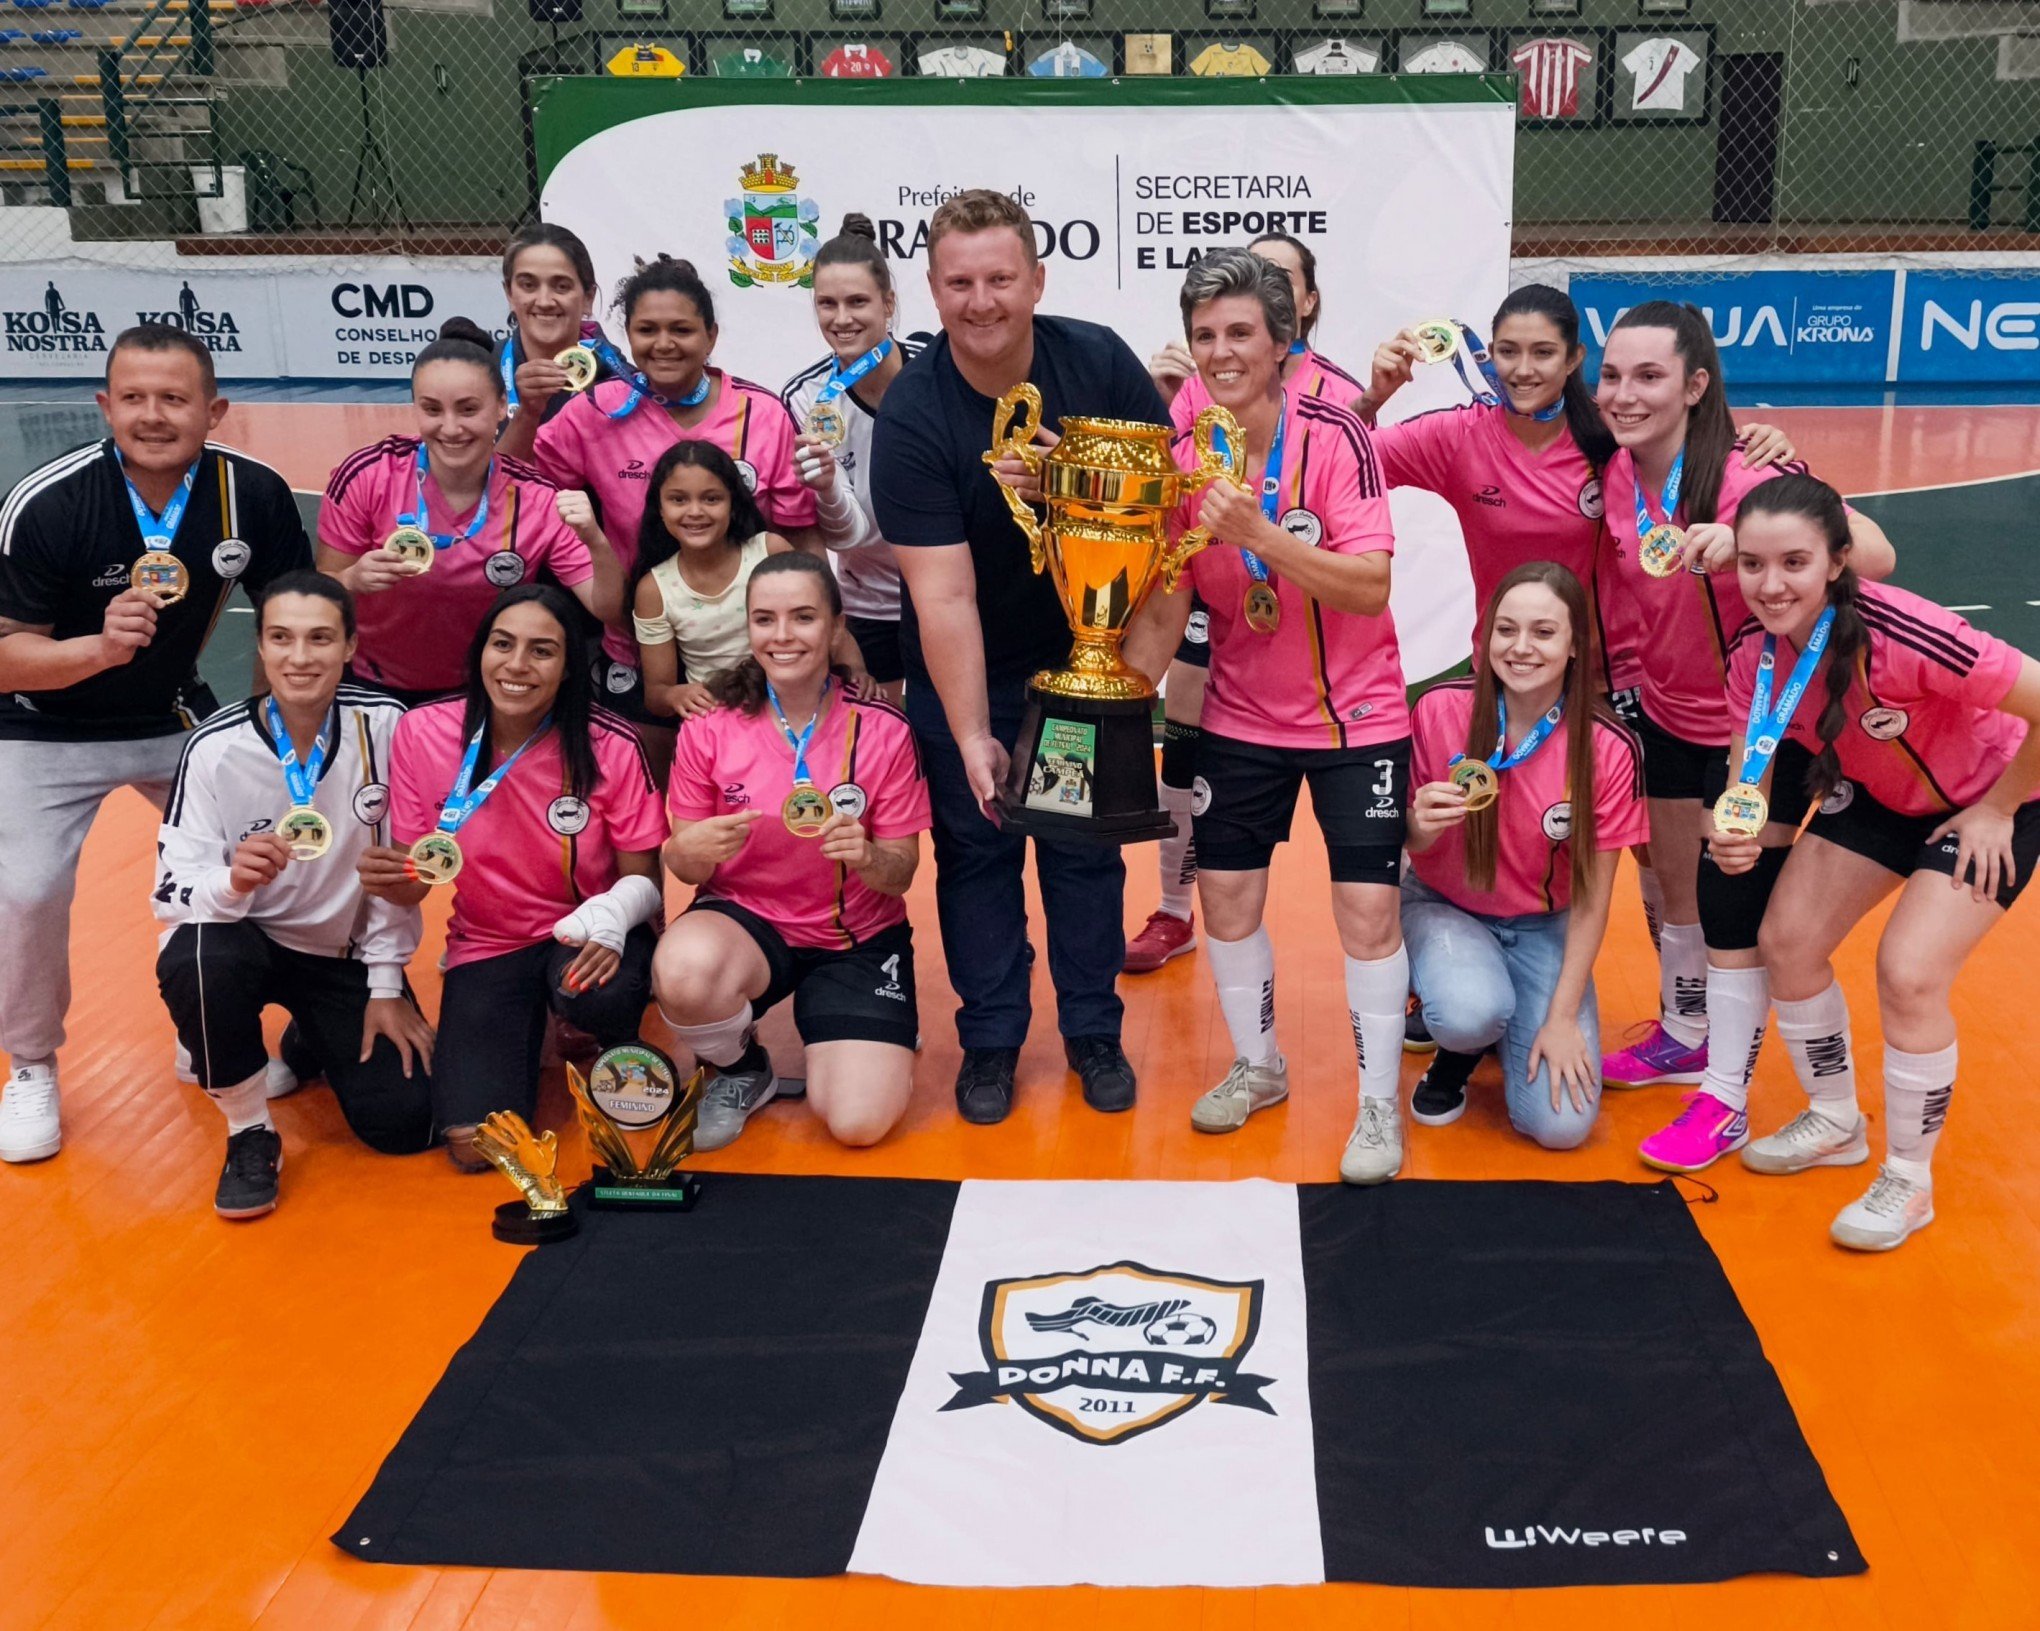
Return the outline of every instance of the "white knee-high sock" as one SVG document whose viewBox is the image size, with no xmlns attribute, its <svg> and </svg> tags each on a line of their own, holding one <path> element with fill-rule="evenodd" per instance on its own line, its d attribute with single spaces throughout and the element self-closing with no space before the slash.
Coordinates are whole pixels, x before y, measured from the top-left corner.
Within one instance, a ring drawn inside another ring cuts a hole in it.
<svg viewBox="0 0 2040 1631">
<path fill-rule="evenodd" d="M 1707 1039 L 1707 986 L 1709 975 L 1703 931 L 1697 922 L 1690 924 L 1663 924 L 1661 932 L 1661 1025 L 1673 1038 L 1688 1047 L 1696 1047 Z"/>
<path fill-rule="evenodd" d="M 1184 921 L 1191 921 L 1197 868 L 1193 830 L 1192 789 L 1172 787 L 1164 781 L 1159 788 L 1161 809 L 1175 821 L 1177 833 L 1158 844 L 1161 891 L 1160 910 Z"/>
<path fill-rule="evenodd" d="M 1750 1082 L 1765 1033 L 1770 1004 L 1767 972 L 1762 968 L 1708 968 L 1706 998 L 1709 1048 L 1708 1063 L 1703 1078 L 1703 1090 L 1732 1108 L 1746 1109 Z"/>
<path fill-rule="evenodd" d="M 230 1137 L 254 1127 L 273 1126 L 268 1107 L 266 1069 L 245 1080 L 227 1087 L 207 1089 L 208 1095 L 221 1110 L 226 1119 Z"/>
<path fill-rule="evenodd" d="M 1662 952 L 1664 901 L 1662 886 L 1656 871 L 1653 867 L 1638 864 L 1638 883 L 1648 929 L 1654 948 Z"/>
<path fill-rule="evenodd" d="M 747 1002 L 732 1014 L 721 1020 L 695 1025 L 680 1024 L 661 1009 L 662 1016 L 680 1041 L 700 1060 L 711 1065 L 724 1066 L 735 1063 L 744 1053 L 752 1023 L 752 1006 Z"/>
<path fill-rule="evenodd" d="M 1923 1185 L 1931 1182 L 1930 1163 L 1948 1112 L 1957 1070 L 1957 1047 L 1954 1043 L 1932 1054 L 1909 1054 L 1886 1044 L 1884 1065 L 1887 1130 L 1887 1165 L 1903 1176 Z"/>
<path fill-rule="evenodd" d="M 1220 1006 L 1231 1038 L 1235 1055 L 1254 1064 L 1270 1064 L 1278 1057 L 1274 1026 L 1274 961 L 1271 941 L 1264 926 L 1239 941 L 1223 941 L 1210 934 L 1207 927 L 1203 945 L 1215 979 Z"/>
<path fill-rule="evenodd" d="M 1348 956 L 1344 961 L 1346 993 L 1357 1053 L 1361 1097 L 1394 1101 L 1398 1098 L 1405 1014 L 1409 989 L 1409 965 L 1406 947 L 1401 946 L 1389 957 L 1365 962 Z"/>
<path fill-rule="evenodd" d="M 1778 1031 L 1792 1062 L 1798 1082 L 1814 1109 L 1842 1129 L 1854 1128 L 1860 1118 L 1847 1000 L 1837 980 L 1831 982 L 1828 988 L 1813 998 L 1794 1001 L 1775 1000 Z"/>
</svg>

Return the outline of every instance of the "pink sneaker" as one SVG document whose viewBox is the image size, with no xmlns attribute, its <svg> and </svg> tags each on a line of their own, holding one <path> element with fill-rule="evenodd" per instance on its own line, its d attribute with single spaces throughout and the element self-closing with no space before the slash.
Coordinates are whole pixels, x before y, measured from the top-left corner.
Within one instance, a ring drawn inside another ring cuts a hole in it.
<svg viewBox="0 0 2040 1631">
<path fill-rule="evenodd" d="M 1653 1021 L 1641 1028 L 1641 1037 L 1619 1051 L 1603 1056 L 1603 1085 L 1616 1089 L 1629 1089 L 1664 1083 L 1696 1085 L 1703 1080 L 1708 1057 L 1706 1040 L 1691 1048 L 1671 1036 L 1659 1022 Z"/>
<path fill-rule="evenodd" d="M 1733 1109 L 1703 1090 L 1687 1097 L 1681 1114 L 1668 1126 L 1643 1141 L 1637 1153 L 1646 1164 L 1661 1171 L 1691 1173 L 1701 1171 L 1721 1157 L 1742 1148 L 1749 1140 L 1748 1120 L 1744 1110 Z"/>
<path fill-rule="evenodd" d="M 1158 909 L 1151 915 L 1143 929 L 1127 944 L 1124 965 L 1125 973 L 1146 973 L 1159 968 L 1169 959 L 1193 951 L 1196 942 L 1192 922 Z"/>
</svg>

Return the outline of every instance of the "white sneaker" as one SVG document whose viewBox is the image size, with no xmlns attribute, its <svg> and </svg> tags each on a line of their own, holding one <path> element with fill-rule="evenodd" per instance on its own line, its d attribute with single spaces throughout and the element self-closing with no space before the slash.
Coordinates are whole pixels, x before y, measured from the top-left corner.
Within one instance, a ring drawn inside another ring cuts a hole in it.
<svg viewBox="0 0 2040 1631">
<path fill-rule="evenodd" d="M 1868 1160 L 1867 1119 L 1858 1113 L 1853 1129 L 1845 1130 L 1822 1111 L 1810 1106 L 1776 1132 L 1747 1144 L 1740 1152 L 1742 1163 L 1754 1172 L 1777 1175 L 1794 1174 L 1820 1166 L 1855 1166 Z"/>
<path fill-rule="evenodd" d="M 1866 1194 L 1840 1211 L 1830 1228 L 1831 1238 L 1840 1246 L 1867 1252 L 1882 1252 L 1898 1248 L 1911 1234 L 1933 1222 L 1932 1187 L 1894 1173 L 1888 1166 L 1881 1166 L 1877 1178 Z"/>
<path fill-rule="evenodd" d="M 1359 1115 L 1341 1159 L 1339 1171 L 1343 1182 L 1358 1185 L 1374 1185 L 1393 1179 L 1399 1172 L 1403 1156 L 1403 1135 L 1399 1101 L 1361 1096 Z"/>
<path fill-rule="evenodd" d="M 1192 1108 L 1191 1123 L 1197 1131 L 1220 1134 L 1240 1129 L 1255 1111 L 1280 1103 L 1289 1096 L 1286 1060 L 1278 1056 L 1273 1063 L 1262 1065 L 1251 1064 L 1243 1057 L 1235 1058 L 1224 1080 L 1198 1099 Z"/>
<path fill-rule="evenodd" d="M 59 1083 L 54 1065 L 17 1066 L 0 1095 L 0 1161 L 20 1164 L 54 1157 L 61 1147 Z"/>
<path fill-rule="evenodd" d="M 294 1094 L 303 1086 L 299 1078 L 281 1058 L 272 1057 L 267 1060 L 265 1070 L 265 1098 L 272 1101 Z M 176 1046 L 174 1066 L 177 1081 L 188 1084 L 197 1084 L 197 1078 L 189 1051 L 181 1042 Z"/>
</svg>

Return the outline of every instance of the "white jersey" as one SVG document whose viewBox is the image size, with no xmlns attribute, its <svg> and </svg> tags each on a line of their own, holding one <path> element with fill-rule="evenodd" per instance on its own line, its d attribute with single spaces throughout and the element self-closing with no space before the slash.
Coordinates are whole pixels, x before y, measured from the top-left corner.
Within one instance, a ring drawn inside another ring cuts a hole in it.
<svg viewBox="0 0 2040 1631">
<path fill-rule="evenodd" d="M 878 415 L 851 391 L 846 391 L 836 399 L 849 428 L 846 442 L 836 450 L 839 490 L 845 488 L 851 503 L 853 532 L 841 541 L 825 533 L 847 614 L 880 622 L 900 620 L 901 580 L 892 549 L 879 530 L 864 472 L 870 469 L 873 429 Z M 782 401 L 800 427 L 838 363 L 830 355 L 793 377 L 782 392 Z M 920 348 L 896 339 L 902 357 L 910 362 Z"/>
<path fill-rule="evenodd" d="M 420 908 L 402 907 L 364 893 L 355 866 L 366 847 L 387 842 L 389 748 L 403 705 L 376 692 L 343 683 L 323 732 L 328 752 L 312 801 L 333 827 L 332 848 L 317 861 L 292 861 L 274 881 L 243 897 L 228 890 L 232 854 L 243 837 L 273 828 L 293 802 L 272 742 L 262 698 L 234 704 L 209 717 L 186 741 L 159 835 L 160 858 L 153 895 L 154 915 L 167 926 L 252 921 L 280 946 L 311 955 L 357 958 L 369 967 L 371 990 L 395 989 L 422 936 Z"/>
<path fill-rule="evenodd" d="M 1482 57 L 1461 43 L 1447 40 L 1434 43 L 1419 50 L 1401 64 L 1404 72 L 1430 74 L 1484 72 L 1486 64 Z"/>
<path fill-rule="evenodd" d="M 1622 65 L 1632 74 L 1632 111 L 1683 112 L 1686 108 L 1686 83 L 1689 75 L 1700 66 L 1701 58 L 1680 40 L 1670 37 L 1654 37 L 1641 42 L 1622 57 Z"/>
<path fill-rule="evenodd" d="M 925 76 L 954 77 L 996 77 L 1006 75 L 1007 61 L 1005 54 L 976 45 L 964 44 L 938 47 L 919 53 L 917 63 L 920 73 Z"/>
<path fill-rule="evenodd" d="M 1297 72 L 1312 75 L 1353 75 L 1373 73 L 1377 70 L 1380 60 L 1379 53 L 1341 38 L 1332 38 L 1295 53 L 1294 65 Z"/>
</svg>

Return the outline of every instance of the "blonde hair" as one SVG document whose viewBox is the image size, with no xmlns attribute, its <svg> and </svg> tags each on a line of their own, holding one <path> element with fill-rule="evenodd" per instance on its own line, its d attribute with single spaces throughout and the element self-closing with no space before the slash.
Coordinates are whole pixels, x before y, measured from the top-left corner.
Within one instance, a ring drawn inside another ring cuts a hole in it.
<svg viewBox="0 0 2040 1631">
<path fill-rule="evenodd" d="M 1030 265 L 1036 261 L 1037 253 L 1032 221 L 1023 207 L 1007 195 L 991 189 L 978 188 L 966 190 L 943 202 L 931 217 L 928 230 L 927 249 L 932 267 L 935 250 L 943 238 L 952 233 L 977 233 L 1005 227 L 1014 231 L 1022 241 Z"/>
</svg>

